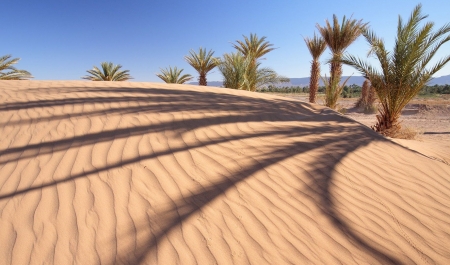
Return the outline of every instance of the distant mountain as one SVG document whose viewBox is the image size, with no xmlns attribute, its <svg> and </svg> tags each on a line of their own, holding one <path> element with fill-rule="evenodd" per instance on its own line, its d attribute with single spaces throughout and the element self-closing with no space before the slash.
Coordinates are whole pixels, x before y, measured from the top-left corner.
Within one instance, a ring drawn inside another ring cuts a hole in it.
<svg viewBox="0 0 450 265">
<path fill-rule="evenodd" d="M 207 81 L 208 86 L 218 87 L 222 87 L 223 86 L 223 82 L 221 81 Z M 198 82 L 190 82 L 186 84 L 193 85 L 198 85 Z"/>
<path fill-rule="evenodd" d="M 433 79 L 429 82 L 429 85 L 443 85 L 450 84 L 450 75 L 446 75 L 446 76 L 437 77 Z"/>
<path fill-rule="evenodd" d="M 281 84 L 278 86 L 300 86 L 302 87 L 309 86 L 310 79 L 309 77 L 306 77 L 302 78 L 290 78 L 290 82 Z M 359 86 L 362 86 L 363 82 L 364 82 L 365 78 L 361 76 L 351 76 L 347 82 L 346 85 L 351 85 L 355 84 Z M 324 84 L 321 78 L 319 81 L 319 86 L 323 86 Z M 342 80 L 346 80 L 349 76 L 344 76 L 343 75 Z"/>
<path fill-rule="evenodd" d="M 309 86 L 310 77 L 305 77 L 303 78 L 290 78 L 290 82 L 286 83 L 283 83 L 277 86 L 284 87 L 298 86 L 302 87 Z M 437 77 L 433 79 L 429 82 L 429 85 L 436 85 L 434 84 L 441 85 L 450 84 L 450 75 L 446 75 L 446 76 Z M 347 81 L 347 85 L 351 85 L 356 84 L 354 85 L 362 86 L 363 82 L 364 82 L 365 78 L 361 76 L 351 76 L 349 80 Z M 221 87 L 223 86 L 223 82 L 221 81 L 208 81 L 208 86 L 212 86 Z M 198 82 L 191 82 L 188 84 L 194 85 L 198 85 Z M 323 86 L 324 85 L 322 80 L 319 81 L 319 86 Z M 349 76 L 343 76 L 341 80 L 345 80 Z"/>
</svg>

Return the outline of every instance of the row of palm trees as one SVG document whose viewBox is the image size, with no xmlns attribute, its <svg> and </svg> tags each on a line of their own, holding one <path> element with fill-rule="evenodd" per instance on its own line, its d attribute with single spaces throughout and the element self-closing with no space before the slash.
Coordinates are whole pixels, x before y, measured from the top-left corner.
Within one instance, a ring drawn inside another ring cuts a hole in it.
<svg viewBox="0 0 450 265">
<path fill-rule="evenodd" d="M 214 52 L 211 50 L 207 52 L 205 48 L 200 47 L 198 53 L 193 50 L 189 50 L 189 55 L 183 58 L 199 73 L 198 82 L 200 86 L 207 86 L 207 74 L 213 69 L 217 66 L 216 58 L 213 57 Z M 172 68 L 170 65 L 169 67 L 164 69 L 160 69 L 160 73 L 156 74 L 160 79 L 167 83 L 172 83 L 183 84 L 193 79 L 193 76 L 189 74 L 182 75 L 182 71 L 185 69 L 179 69 L 176 67 Z"/>
<path fill-rule="evenodd" d="M 320 69 L 319 58 L 327 46 L 333 55 L 328 62 L 330 66 L 330 77 L 324 80 L 326 87 L 326 97 L 325 102 L 328 107 L 335 108 L 338 99 L 347 80 L 341 83 L 342 69 L 342 63 L 355 68 L 368 80 L 375 91 L 381 107 L 377 116 L 377 122 L 372 128 L 385 136 L 395 136 L 401 128 L 399 121 L 401 112 L 408 102 L 416 96 L 424 85 L 431 80 L 433 75 L 447 64 L 450 60 L 450 54 L 441 59 L 431 67 L 427 67 L 442 45 L 450 40 L 450 24 L 446 24 L 434 32 L 434 22 L 428 22 L 420 28 L 421 22 L 428 16 L 421 13 L 422 7 L 419 3 L 414 9 L 409 19 L 405 22 L 399 16 L 397 34 L 393 51 L 388 51 L 385 47 L 384 41 L 379 37 L 368 27 L 368 23 L 362 23 L 362 20 L 349 19 L 343 18 L 341 24 L 334 14 L 332 24 L 327 20 L 325 26 L 316 25 L 320 35 L 312 38 L 305 38 L 305 42 L 313 58 L 311 69 L 310 94 L 310 102 L 314 103 L 318 86 L 318 80 L 320 76 Z M 369 56 L 373 54 L 380 64 L 377 68 L 358 57 L 344 53 L 347 47 L 361 35 L 365 36 L 370 48 Z"/>
<path fill-rule="evenodd" d="M 442 45 L 450 40 L 450 24 L 445 25 L 434 32 L 434 22 L 428 22 L 420 28 L 421 22 L 429 16 L 421 14 L 422 7 L 419 3 L 414 9 L 409 19 L 405 22 L 399 17 L 395 44 L 393 51 L 388 51 L 385 47 L 384 41 L 380 38 L 361 20 L 343 18 L 341 24 L 335 14 L 331 24 L 327 19 L 325 26 L 316 25 L 320 35 L 314 34 L 314 38 L 305 38 L 305 42 L 313 58 L 311 69 L 310 94 L 309 101 L 315 103 L 320 75 L 320 67 L 319 58 L 328 46 L 332 54 L 328 62 L 330 66 L 330 77 L 322 79 L 326 85 L 326 97 L 325 102 L 328 107 L 335 108 L 338 99 L 347 80 L 341 83 L 342 71 L 342 63 L 356 68 L 370 82 L 371 86 L 380 102 L 381 107 L 377 116 L 377 122 L 373 129 L 387 136 L 394 136 L 400 129 L 399 118 L 402 110 L 406 105 L 432 77 L 435 73 L 444 67 L 450 60 L 450 54 L 443 58 L 431 67 L 427 67 Z M 233 45 L 236 51 L 228 54 L 224 54 L 222 58 L 213 58 L 213 51 L 200 48 L 198 53 L 192 50 L 185 59 L 199 74 L 199 85 L 207 85 L 206 74 L 217 66 L 223 76 L 223 83 L 225 87 L 253 91 L 257 88 L 265 85 L 289 81 L 284 77 L 280 76 L 270 68 L 261 67 L 261 61 L 263 56 L 274 50 L 273 45 L 266 41 L 266 37 L 259 38 L 256 34 L 251 34 L 242 41 L 237 41 Z M 93 80 L 122 81 L 132 79 L 128 70 L 120 71 L 121 66 L 106 62 L 101 64 L 101 69 L 94 66 L 83 79 Z M 344 52 L 360 35 L 364 36 L 370 46 L 370 55 L 374 55 L 379 62 L 379 67 L 372 66 L 368 62 Z M 28 79 L 32 77 L 30 73 L 24 70 L 19 70 L 12 66 L 17 63 L 19 59 L 11 59 L 10 54 L 0 58 L 0 80 Z M 182 69 L 168 67 L 156 75 L 168 83 L 184 83 L 192 79 L 192 75 L 182 75 Z"/>
<path fill-rule="evenodd" d="M 266 40 L 266 37 L 259 38 L 256 34 L 250 34 L 250 37 L 245 36 L 243 41 L 238 40 L 233 45 L 236 51 L 231 53 L 225 53 L 222 58 L 213 57 L 214 51 L 211 50 L 207 52 L 205 48 L 200 48 L 198 53 L 191 49 L 188 55 L 183 58 L 198 72 L 199 76 L 198 81 L 200 86 L 207 86 L 207 74 L 217 66 L 223 77 L 223 84 L 225 88 L 240 89 L 254 91 L 258 88 L 266 85 L 284 82 L 289 82 L 288 78 L 278 75 L 272 68 L 261 67 L 261 61 L 264 55 L 274 50 L 273 45 Z M 170 68 L 160 69 L 161 73 L 155 74 L 161 79 L 167 83 L 177 83 L 181 84 L 193 79 L 192 75 L 182 75 L 183 69 L 168 67 Z"/>
</svg>

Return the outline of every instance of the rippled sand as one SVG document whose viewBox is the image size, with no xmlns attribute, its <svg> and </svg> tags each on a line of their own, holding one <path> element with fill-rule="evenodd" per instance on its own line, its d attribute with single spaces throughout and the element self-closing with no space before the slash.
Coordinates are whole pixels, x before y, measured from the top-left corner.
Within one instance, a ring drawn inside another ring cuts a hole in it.
<svg viewBox="0 0 450 265">
<path fill-rule="evenodd" d="M 366 127 L 323 107 L 281 97 L 220 88 L 129 82 L 42 81 L 0 81 L 0 264 L 329 264 L 450 264 L 450 165 L 421 152 L 426 146 L 414 151 L 378 135 Z"/>
</svg>

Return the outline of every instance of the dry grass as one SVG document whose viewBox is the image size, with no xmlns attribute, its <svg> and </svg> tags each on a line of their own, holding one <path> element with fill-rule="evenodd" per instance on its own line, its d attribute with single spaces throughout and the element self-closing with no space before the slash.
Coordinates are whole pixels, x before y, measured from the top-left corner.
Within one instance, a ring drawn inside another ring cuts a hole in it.
<svg viewBox="0 0 450 265">
<path fill-rule="evenodd" d="M 416 128 L 408 127 L 404 126 L 406 127 L 402 127 L 396 134 L 391 137 L 393 138 L 410 140 L 416 140 L 422 136 L 424 132 Z"/>
</svg>

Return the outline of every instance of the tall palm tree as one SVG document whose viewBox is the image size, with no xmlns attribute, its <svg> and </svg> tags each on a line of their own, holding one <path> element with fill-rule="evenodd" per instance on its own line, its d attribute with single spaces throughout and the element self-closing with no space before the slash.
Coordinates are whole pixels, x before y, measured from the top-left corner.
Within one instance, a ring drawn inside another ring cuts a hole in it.
<svg viewBox="0 0 450 265">
<path fill-rule="evenodd" d="M 344 16 L 340 25 L 336 15 L 333 15 L 333 25 L 326 19 L 326 25 L 323 27 L 317 24 L 316 27 L 332 53 L 332 57 L 330 61 L 330 78 L 327 83 L 326 94 L 327 94 L 326 101 L 326 105 L 331 108 L 335 108 L 338 99 L 345 84 L 340 85 L 340 81 L 342 74 L 342 64 L 340 61 L 345 51 L 351 43 L 353 43 L 361 34 L 363 30 L 367 27 L 368 23 L 362 23 L 362 20 L 348 19 Z"/>
<path fill-rule="evenodd" d="M 199 52 L 197 54 L 194 50 L 190 50 L 190 55 L 184 57 L 187 62 L 199 73 L 199 79 L 198 77 L 199 85 L 202 86 L 207 86 L 207 79 L 206 77 L 207 73 L 217 66 L 215 59 L 212 57 L 214 53 L 211 49 L 208 53 L 206 53 L 206 49 L 199 48 Z"/>
<path fill-rule="evenodd" d="M 169 68 L 161 69 L 160 68 L 161 73 L 155 75 L 157 76 L 165 82 L 168 83 L 183 84 L 188 81 L 190 81 L 193 77 L 189 74 L 181 75 L 181 74 L 184 69 L 179 69 L 176 67 L 173 68 L 169 66 Z"/>
<path fill-rule="evenodd" d="M 94 66 L 92 70 L 87 70 L 87 72 L 91 75 L 88 75 L 81 78 L 93 81 L 126 81 L 130 79 L 132 79 L 132 77 L 128 74 L 129 70 L 120 71 L 121 65 L 115 65 L 111 62 L 102 62 L 101 65 L 101 70 L 95 66 Z"/>
<path fill-rule="evenodd" d="M 375 88 L 381 107 L 377 116 L 377 124 L 372 128 L 386 136 L 395 136 L 401 127 L 398 121 L 402 110 L 411 99 L 416 96 L 425 84 L 431 80 L 433 75 L 447 64 L 450 60 L 450 55 L 441 59 L 431 67 L 426 67 L 430 62 L 442 45 L 450 40 L 450 24 L 446 24 L 433 33 L 434 22 L 428 22 L 419 29 L 420 23 L 429 16 L 421 14 L 421 5 L 419 4 L 414 9 L 408 21 L 405 24 L 400 16 L 398 20 L 397 35 L 393 51 L 391 52 L 387 51 L 383 40 L 370 30 L 366 30 L 362 33 L 371 47 L 370 51 L 370 55 L 374 55 L 379 62 L 381 70 L 379 70 L 368 63 L 352 55 L 347 55 L 343 58 L 342 62 L 355 68 L 363 75 L 370 80 L 371 84 Z"/>
<path fill-rule="evenodd" d="M 27 71 L 23 70 L 19 70 L 17 69 L 13 66 L 12 65 L 17 63 L 20 59 L 20 58 L 9 59 L 13 56 L 9 55 L 5 55 L 5 56 L 0 57 L 0 80 L 24 80 L 28 79 L 33 78 L 31 74 Z M 3 72 L 1 71 L 6 71 L 5 70 L 10 72 Z"/>
<path fill-rule="evenodd" d="M 319 85 L 320 71 L 320 64 L 319 59 L 321 55 L 326 49 L 326 45 L 325 41 L 322 37 L 316 36 L 316 33 L 313 38 L 303 38 L 308 48 L 311 55 L 312 55 L 313 59 L 311 63 L 311 70 L 310 83 L 309 102 L 315 103 L 316 99 L 316 95 L 318 90 Z"/>
</svg>

